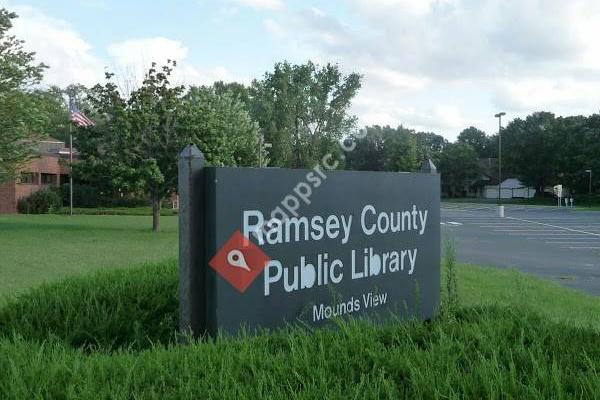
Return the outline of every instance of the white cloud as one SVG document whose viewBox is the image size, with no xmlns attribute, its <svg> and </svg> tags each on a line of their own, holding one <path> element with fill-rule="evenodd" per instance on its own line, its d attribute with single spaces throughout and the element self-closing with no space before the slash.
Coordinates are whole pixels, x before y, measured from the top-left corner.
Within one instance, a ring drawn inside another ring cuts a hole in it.
<svg viewBox="0 0 600 400">
<path fill-rule="evenodd" d="M 30 51 L 35 51 L 37 60 L 51 66 L 45 73 L 44 83 L 63 87 L 73 83 L 81 83 L 88 86 L 104 81 L 104 71 L 109 70 L 115 72 L 121 88 L 127 92 L 139 86 L 152 61 L 162 66 L 169 59 L 177 61 L 178 65 L 173 76 L 173 82 L 183 84 L 212 84 L 215 80 L 249 82 L 251 78 L 232 73 L 226 67 L 200 68 L 188 61 L 189 49 L 181 42 L 163 37 L 137 38 L 109 44 L 106 49 L 111 59 L 103 60 L 94 55 L 94 49 L 85 39 L 66 22 L 52 18 L 31 7 L 25 6 L 12 6 L 11 8 L 20 16 L 14 22 L 12 33 L 26 41 L 26 48 Z"/>
<path fill-rule="evenodd" d="M 24 6 L 16 6 L 11 8 L 20 16 L 14 22 L 12 33 L 25 41 L 25 45 L 28 50 L 36 52 L 36 59 L 46 64 L 50 67 L 45 73 L 45 83 L 63 86 L 76 82 L 88 85 L 94 84 L 103 78 L 104 73 L 102 63 L 93 53 L 91 45 L 66 23 L 63 21 L 51 18 L 30 7 Z"/>
<path fill-rule="evenodd" d="M 140 85 L 142 79 L 153 61 L 159 66 L 163 65 L 169 60 L 177 61 L 177 66 L 174 71 L 172 79 L 173 83 L 188 85 L 208 85 L 218 80 L 229 81 L 249 82 L 248 78 L 235 75 L 223 66 L 207 69 L 198 68 L 187 61 L 189 50 L 181 42 L 162 37 L 131 39 L 122 42 L 114 43 L 108 46 L 108 52 L 113 58 L 113 64 L 118 76 L 122 77 L 120 84 L 123 90 L 128 91 Z"/>
<path fill-rule="evenodd" d="M 518 79 L 499 82 L 495 100 L 498 104 L 504 104 L 512 110 L 523 112 L 530 110 L 547 110 L 552 111 L 555 107 L 566 111 L 577 112 L 586 108 L 600 105 L 600 84 L 568 78 L 530 78 L 528 79 Z"/>
<path fill-rule="evenodd" d="M 274 20 L 270 18 L 266 18 L 263 22 L 265 29 L 273 36 L 279 39 L 281 39 L 286 35 L 286 31 L 279 23 Z"/>
<path fill-rule="evenodd" d="M 157 62 L 159 65 L 165 63 L 168 59 L 173 60 L 182 60 L 186 58 L 188 54 L 188 50 L 181 42 L 161 37 L 132 39 L 121 42 L 110 44 L 108 47 L 108 52 L 120 66 L 129 66 L 141 64 L 145 67 L 152 62 Z"/>
<path fill-rule="evenodd" d="M 266 70 L 274 61 L 285 59 L 301 62 L 309 58 L 319 63 L 338 62 L 346 72 L 354 71 L 364 74 L 364 81 L 353 108 L 361 123 L 396 124 L 439 132 L 451 138 L 464 127 L 474 124 L 491 133 L 498 129 L 493 115 L 499 111 L 507 111 L 509 119 L 543 109 L 564 115 L 597 112 L 600 108 L 600 40 L 600 3 L 596 0 L 524 0 L 516 4 L 502 0 L 350 0 L 341 12 L 326 6 L 312 7 L 305 4 L 287 8 L 282 0 L 228 0 L 221 5 L 220 16 L 225 24 L 232 23 L 230 14 L 240 18 L 244 8 L 271 12 L 262 19 L 263 28 L 274 40 L 279 53 L 263 62 Z M 38 58 L 51 66 L 45 81 L 62 85 L 73 82 L 93 83 L 103 78 L 104 64 L 117 72 L 141 79 L 151 60 L 163 63 L 169 58 L 177 60 L 176 78 L 178 82 L 194 84 L 210 83 L 217 79 L 249 82 L 249 77 L 240 75 L 246 66 L 233 66 L 235 73 L 224 66 L 201 68 L 190 61 L 192 50 L 182 42 L 164 37 L 149 37 L 124 40 L 107 47 L 111 60 L 98 59 L 89 43 L 65 22 L 50 18 L 30 7 L 13 7 L 20 15 L 13 32 L 26 40 L 29 48 L 38 52 Z M 265 38 L 249 35 L 242 45 L 263 46 Z M 86 0 L 90 3 L 102 4 L 105 0 Z"/>
<path fill-rule="evenodd" d="M 284 3 L 280 0 L 230 0 L 234 3 L 240 6 L 243 6 L 253 8 L 257 10 L 269 10 L 271 11 L 276 10 L 280 10 L 284 8 Z"/>
<path fill-rule="evenodd" d="M 373 84 L 384 86 L 390 86 L 396 88 L 410 90 L 415 90 L 424 89 L 431 81 L 428 77 L 407 74 L 390 68 L 372 66 L 374 67 L 368 67 L 361 69 L 361 73 L 365 76 L 364 84 L 368 85 Z"/>
<path fill-rule="evenodd" d="M 545 109 L 560 114 L 596 113 L 600 107 L 600 41 L 594 39 L 600 36 L 600 2 L 593 0 L 576 0 L 567 2 L 556 0 L 524 0 L 517 5 L 503 0 L 474 1 L 470 0 L 351 0 L 350 5 L 350 20 L 309 8 L 276 16 L 273 21 L 287 30 L 290 43 L 301 41 L 308 46 L 307 56 L 311 58 L 339 62 L 345 69 L 364 73 L 363 85 L 353 107 L 361 123 L 400 124 L 437 131 L 450 138 L 469 125 L 475 124 L 491 133 L 497 129 L 493 114 L 499 110 L 507 111 L 510 118 Z"/>
</svg>

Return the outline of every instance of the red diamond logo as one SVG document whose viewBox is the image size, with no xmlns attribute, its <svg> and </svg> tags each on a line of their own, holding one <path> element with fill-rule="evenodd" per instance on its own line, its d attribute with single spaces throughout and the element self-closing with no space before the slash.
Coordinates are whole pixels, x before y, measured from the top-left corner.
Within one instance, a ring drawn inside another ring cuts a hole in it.
<svg viewBox="0 0 600 400">
<path fill-rule="evenodd" d="M 210 260 L 209 265 L 218 273 L 241 293 L 244 293 L 257 276 L 261 273 L 270 259 L 262 250 L 261 248 L 252 242 L 238 230 L 227 241 L 217 252 L 214 257 Z"/>
</svg>

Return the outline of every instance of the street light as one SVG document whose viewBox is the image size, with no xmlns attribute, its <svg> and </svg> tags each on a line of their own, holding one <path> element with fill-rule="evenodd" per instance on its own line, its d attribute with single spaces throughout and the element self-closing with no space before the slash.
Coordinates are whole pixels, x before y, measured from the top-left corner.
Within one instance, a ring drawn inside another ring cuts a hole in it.
<svg viewBox="0 0 600 400">
<path fill-rule="evenodd" d="M 498 181 L 499 179 L 498 186 L 498 204 L 502 206 L 501 193 L 501 185 L 502 181 L 501 170 L 501 129 L 502 129 L 501 120 L 502 116 L 504 116 L 507 114 L 505 112 L 502 112 L 495 114 L 495 117 L 498 118 L 499 122 L 498 143 Z"/>
<path fill-rule="evenodd" d="M 591 204 L 592 186 L 592 170 L 590 169 L 585 170 L 585 172 L 589 174 L 589 187 L 588 198 L 589 205 L 591 208 Z"/>
</svg>

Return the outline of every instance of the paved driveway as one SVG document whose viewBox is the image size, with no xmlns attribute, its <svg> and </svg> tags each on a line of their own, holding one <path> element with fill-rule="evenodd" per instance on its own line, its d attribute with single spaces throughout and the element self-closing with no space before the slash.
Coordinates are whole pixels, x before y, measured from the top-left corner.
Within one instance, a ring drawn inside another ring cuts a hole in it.
<svg viewBox="0 0 600 400">
<path fill-rule="evenodd" d="M 505 218 L 499 218 L 496 206 L 469 204 L 455 204 L 443 203 L 442 208 L 442 231 L 444 235 L 452 237 L 455 243 L 457 259 L 463 262 L 500 267 L 511 267 L 557 281 L 561 284 L 582 290 L 595 295 L 600 295 L 600 212 L 567 210 L 566 208 L 507 205 Z"/>
</svg>

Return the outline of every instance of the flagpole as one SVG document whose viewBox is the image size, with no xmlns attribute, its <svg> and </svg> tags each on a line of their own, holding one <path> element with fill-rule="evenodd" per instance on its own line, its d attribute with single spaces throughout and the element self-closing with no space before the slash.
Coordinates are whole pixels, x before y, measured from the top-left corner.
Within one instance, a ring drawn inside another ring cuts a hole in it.
<svg viewBox="0 0 600 400">
<path fill-rule="evenodd" d="M 69 157 L 70 161 L 69 166 L 70 167 L 69 172 L 69 176 L 70 202 L 70 216 L 73 216 L 73 170 L 72 166 L 73 160 L 73 143 L 72 126 L 70 123 L 69 125 L 70 144 L 69 151 Z"/>
</svg>

